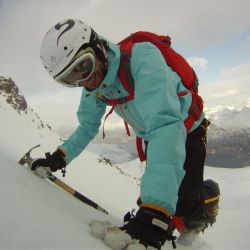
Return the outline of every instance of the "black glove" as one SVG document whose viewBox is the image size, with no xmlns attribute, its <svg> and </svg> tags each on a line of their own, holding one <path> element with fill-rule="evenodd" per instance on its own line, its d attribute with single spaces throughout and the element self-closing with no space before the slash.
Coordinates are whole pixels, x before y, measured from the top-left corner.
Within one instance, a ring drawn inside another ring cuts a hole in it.
<svg viewBox="0 0 250 250">
<path fill-rule="evenodd" d="M 150 246 L 159 249 L 163 246 L 166 240 L 172 241 L 173 248 L 176 248 L 175 241 L 176 237 L 173 234 L 173 230 L 172 219 L 161 212 L 154 209 L 145 207 L 141 207 L 135 215 L 129 213 L 124 216 L 124 221 L 128 223 L 124 225 L 121 229 L 125 230 L 127 234 L 128 234 L 133 238 L 139 240 L 141 244 L 142 244 L 146 247 Z"/>
<path fill-rule="evenodd" d="M 36 168 L 41 167 L 49 167 L 52 172 L 54 172 L 60 169 L 62 170 L 62 172 L 64 175 L 65 177 L 66 170 L 65 172 L 66 163 L 63 157 L 63 153 L 59 150 L 56 150 L 53 154 L 47 153 L 45 154 L 46 158 L 40 158 L 32 162 L 31 170 L 36 170 Z"/>
</svg>

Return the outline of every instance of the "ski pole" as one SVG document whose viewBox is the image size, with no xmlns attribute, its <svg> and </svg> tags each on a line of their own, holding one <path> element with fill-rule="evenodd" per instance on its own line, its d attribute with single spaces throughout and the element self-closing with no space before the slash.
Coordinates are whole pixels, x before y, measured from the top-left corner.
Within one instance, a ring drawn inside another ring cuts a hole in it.
<svg viewBox="0 0 250 250">
<path fill-rule="evenodd" d="M 48 180 L 49 180 L 61 188 L 65 191 L 84 203 L 106 214 L 109 214 L 105 209 L 101 207 L 96 203 L 91 200 L 77 191 L 75 190 L 64 182 L 51 173 L 47 176 Z M 41 145 L 37 145 L 29 150 L 19 161 L 18 163 L 21 165 L 28 164 L 29 167 L 33 166 L 32 165 L 33 160 L 30 155 L 31 151 L 36 148 L 40 146 Z"/>
</svg>

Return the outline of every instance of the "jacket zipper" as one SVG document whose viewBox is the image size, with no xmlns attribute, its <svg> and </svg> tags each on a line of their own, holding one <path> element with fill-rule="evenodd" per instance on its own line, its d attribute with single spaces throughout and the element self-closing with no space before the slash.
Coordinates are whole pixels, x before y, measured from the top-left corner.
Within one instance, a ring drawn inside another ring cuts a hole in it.
<svg viewBox="0 0 250 250">
<path fill-rule="evenodd" d="M 119 108 L 120 111 L 122 115 L 125 122 L 126 122 L 138 131 L 139 131 L 143 130 L 141 129 L 132 122 L 125 113 L 122 107 L 122 104 L 118 104 Z M 111 91 L 112 96 L 116 99 L 117 99 L 117 96 L 113 93 L 115 92 Z M 130 113 L 131 115 L 131 112 Z"/>
</svg>

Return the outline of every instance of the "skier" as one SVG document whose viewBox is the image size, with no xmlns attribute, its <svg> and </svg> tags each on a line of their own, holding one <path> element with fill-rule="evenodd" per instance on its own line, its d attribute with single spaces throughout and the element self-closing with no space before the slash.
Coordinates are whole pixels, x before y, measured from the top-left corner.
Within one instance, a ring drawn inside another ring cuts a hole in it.
<svg viewBox="0 0 250 250">
<path fill-rule="evenodd" d="M 166 63 L 158 48 L 149 42 L 142 42 L 133 45 L 130 61 L 131 74 L 134 80 L 134 96 L 130 100 L 126 99 L 128 94 L 118 75 L 121 54 L 119 46 L 98 35 L 91 27 L 79 20 L 69 19 L 58 23 L 50 29 L 44 38 L 41 47 L 41 60 L 48 73 L 57 82 L 68 87 L 82 87 L 82 95 L 77 115 L 80 124 L 69 138 L 50 155 L 36 160 L 32 163 L 32 170 L 42 177 L 46 177 L 46 172 L 64 169 L 75 158 L 79 155 L 98 132 L 107 104 L 107 100 L 124 99 L 124 102 L 113 105 L 114 111 L 126 121 L 132 128 L 136 135 L 146 141 L 147 149 L 147 165 L 141 181 L 140 197 L 138 201 L 139 207 L 136 215 L 128 217 L 126 222 L 121 228 L 130 238 L 139 240 L 143 246 L 151 246 L 159 249 L 164 245 L 165 241 L 174 239 L 172 232 L 176 226 L 173 219 L 174 215 L 182 218 L 186 231 L 200 231 L 205 229 L 208 224 L 214 223 L 218 208 L 219 190 L 217 183 L 211 180 L 203 181 L 203 173 L 206 150 L 207 129 L 209 122 L 202 112 L 187 134 L 184 122 L 189 115 L 189 109 L 191 105 L 192 96 L 182 82 L 180 78 Z M 183 97 L 177 94 L 183 92 L 188 92 Z"/>
</svg>

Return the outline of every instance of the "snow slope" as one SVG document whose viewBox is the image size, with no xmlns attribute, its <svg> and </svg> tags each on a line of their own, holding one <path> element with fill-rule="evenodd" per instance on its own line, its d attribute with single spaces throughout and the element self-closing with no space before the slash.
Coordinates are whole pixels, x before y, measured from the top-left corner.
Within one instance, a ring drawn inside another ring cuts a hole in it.
<svg viewBox="0 0 250 250">
<path fill-rule="evenodd" d="M 56 135 L 46 126 L 38 126 L 41 122 L 32 110 L 28 108 L 25 112 L 18 112 L 5 102 L 4 98 L 0 96 L 0 115 L 1 119 L 0 128 L 0 215 L 0 249 L 108 249 L 104 244 L 90 235 L 88 225 L 91 219 L 98 219 L 109 220 L 114 223 L 120 225 L 123 215 L 129 210 L 137 206 L 135 202 L 139 194 L 139 179 L 142 173 L 141 167 L 137 160 L 132 161 L 122 165 L 114 165 L 107 159 L 87 150 L 68 167 L 67 175 L 64 180 L 74 188 L 91 199 L 110 212 L 110 215 L 106 215 L 82 203 L 49 182 L 36 177 L 28 170 L 17 163 L 20 158 L 28 149 L 37 144 L 43 145 L 32 153 L 32 157 L 41 157 L 47 151 L 53 151 L 60 142 L 60 138 Z M 192 247 L 186 248 L 178 245 L 178 249 L 212 249 L 250 249 L 250 242 L 248 231 L 250 221 L 248 216 L 250 209 L 250 167 L 239 169 L 224 169 L 207 167 L 205 173 L 206 178 L 211 178 L 220 183 L 222 195 L 218 222 L 196 241 Z M 164 249 L 172 249 L 171 244 L 167 243 Z"/>
<path fill-rule="evenodd" d="M 122 196 L 127 187 L 124 183 L 120 183 L 119 191 L 121 195 L 119 200 L 112 200 L 113 192 L 107 194 L 94 189 L 98 182 L 97 177 L 92 185 L 92 194 L 89 188 L 89 197 L 93 198 L 108 210 L 115 213 L 107 216 L 83 204 L 58 188 L 40 179 L 16 163 L 15 157 L 1 150 L 1 156 L 0 195 L 1 199 L 0 216 L 1 225 L 0 234 L 0 249 L 107 249 L 107 247 L 99 241 L 94 239 L 89 233 L 88 223 L 92 218 L 108 220 L 119 225 L 122 217 L 114 214 L 120 214 L 119 207 L 122 207 L 125 200 L 127 201 L 127 208 L 132 208 L 134 204 L 130 197 L 135 195 L 129 192 L 126 196 Z M 227 169 L 207 168 L 206 177 L 211 178 L 215 178 L 220 183 L 222 194 L 220 214 L 217 223 L 206 231 L 205 236 L 201 235 L 198 240 L 194 243 L 192 248 L 187 248 L 178 246 L 178 249 L 249 249 L 250 241 L 248 233 L 249 223 L 248 217 L 250 206 L 249 198 L 250 174 L 250 168 L 238 169 Z M 172 249 L 171 244 L 166 244 L 165 249 Z M 98 197 L 97 192 L 102 193 L 102 199 Z M 85 181 L 87 178 L 81 177 Z"/>
</svg>

